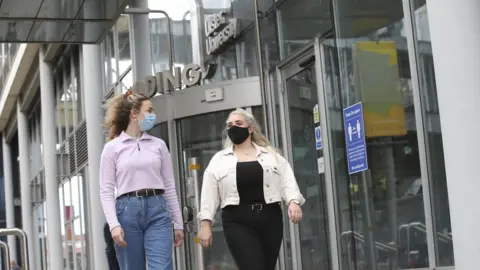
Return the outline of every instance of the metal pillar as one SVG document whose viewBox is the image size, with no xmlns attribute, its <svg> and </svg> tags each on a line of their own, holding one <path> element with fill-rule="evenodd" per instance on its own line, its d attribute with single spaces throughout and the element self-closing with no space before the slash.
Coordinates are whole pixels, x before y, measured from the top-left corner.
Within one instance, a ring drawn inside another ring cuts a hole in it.
<svg viewBox="0 0 480 270">
<path fill-rule="evenodd" d="M 91 257 L 93 269 L 108 269 L 108 266 L 105 254 L 105 244 L 103 234 L 103 228 L 105 220 L 100 200 L 100 194 L 98 182 L 100 158 L 105 138 L 102 128 L 103 110 L 100 103 L 103 99 L 103 92 L 101 47 L 98 45 L 82 45 L 83 68 L 84 78 L 83 85 L 86 123 L 87 127 L 88 155 L 89 159 L 88 180 L 89 208 L 89 221 L 91 231 L 89 232 L 92 251 Z"/>
<path fill-rule="evenodd" d="M 152 74 L 152 61 L 149 18 L 147 14 L 135 14 L 130 16 L 130 41 L 133 75 L 134 81 L 142 80 L 147 76 Z M 131 7 L 136 8 L 148 8 L 148 0 L 133 0 Z"/>
<path fill-rule="evenodd" d="M 14 228 L 15 226 L 14 206 L 13 183 L 13 179 L 12 170 L 13 166 L 12 161 L 10 145 L 6 140 L 5 133 L 2 137 L 3 144 L 2 147 L 3 157 L 4 179 L 4 185 L 6 221 L 6 228 Z M 17 260 L 16 247 L 16 241 L 15 236 L 8 236 L 8 240 L 7 242 L 10 249 L 10 259 Z"/>
<path fill-rule="evenodd" d="M 29 239 L 33 239 L 34 234 L 33 231 L 33 217 L 31 195 L 30 170 L 29 153 L 29 142 L 28 125 L 27 116 L 21 110 L 21 101 L 19 97 L 17 100 L 17 117 L 18 133 L 19 155 L 20 188 L 21 190 L 21 205 L 22 227 Z M 31 245 L 28 249 L 28 256 L 31 258 L 35 258 L 34 245 Z"/>
<path fill-rule="evenodd" d="M 468 207 L 477 205 L 479 201 L 478 191 L 480 187 L 478 179 L 478 153 L 480 149 L 480 142 L 477 137 L 480 132 L 477 114 L 480 101 L 480 78 L 478 74 L 480 70 L 480 51 L 477 46 L 480 42 L 480 34 L 474 27 L 480 24 L 480 18 L 477 13 L 480 9 L 480 1 L 474 0 L 453 1 L 449 0 L 427 0 L 429 23 L 439 107 L 447 182 L 455 261 L 455 268 L 459 270 L 477 269 L 480 244 L 472 235 L 480 226 L 480 209 L 476 207 Z M 448 37 L 447 33 L 454 33 L 454 38 Z"/>
<path fill-rule="evenodd" d="M 47 238 L 48 262 L 51 270 L 57 270 L 64 269 L 61 229 L 61 225 L 59 199 L 59 187 L 57 177 L 57 166 L 56 137 L 53 135 L 56 134 L 55 107 L 55 97 L 53 83 L 53 77 L 51 65 L 44 61 L 45 55 L 44 48 L 41 48 L 39 54 L 39 67 L 40 79 L 41 107 L 42 123 L 41 127 L 42 137 L 45 182 L 46 200 Z"/>
</svg>

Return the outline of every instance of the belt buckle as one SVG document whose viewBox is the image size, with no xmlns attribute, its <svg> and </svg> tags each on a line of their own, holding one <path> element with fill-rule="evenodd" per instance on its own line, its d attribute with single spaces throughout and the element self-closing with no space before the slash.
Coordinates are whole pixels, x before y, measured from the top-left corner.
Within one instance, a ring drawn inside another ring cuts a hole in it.
<svg viewBox="0 0 480 270">
<path fill-rule="evenodd" d="M 258 212 L 263 210 L 263 204 L 253 204 L 252 207 L 252 211 Z"/>
<path fill-rule="evenodd" d="M 136 191 L 135 192 L 135 196 L 138 198 L 144 197 L 146 194 L 142 195 L 144 196 L 138 194 L 140 193 L 138 192 L 143 192 L 148 193 L 148 191 L 144 190 L 138 190 Z"/>
</svg>

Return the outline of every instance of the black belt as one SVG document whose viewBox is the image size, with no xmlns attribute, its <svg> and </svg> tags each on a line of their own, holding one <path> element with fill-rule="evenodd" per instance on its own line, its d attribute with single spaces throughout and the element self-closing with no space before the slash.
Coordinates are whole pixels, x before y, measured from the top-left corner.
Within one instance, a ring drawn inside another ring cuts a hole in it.
<svg viewBox="0 0 480 270">
<path fill-rule="evenodd" d="M 255 212 L 260 212 L 264 210 L 265 210 L 265 208 L 279 207 L 280 205 L 280 203 L 276 202 L 278 203 L 273 203 L 269 204 L 263 203 L 243 204 L 235 205 L 229 205 L 224 208 L 224 209 L 228 210 L 229 209 L 237 209 L 241 208 L 244 209 L 248 209 Z"/>
<path fill-rule="evenodd" d="M 165 191 L 164 189 L 143 189 L 139 190 L 126 193 L 123 194 L 118 197 L 119 198 L 127 196 L 130 197 L 146 197 L 163 195 Z"/>
</svg>

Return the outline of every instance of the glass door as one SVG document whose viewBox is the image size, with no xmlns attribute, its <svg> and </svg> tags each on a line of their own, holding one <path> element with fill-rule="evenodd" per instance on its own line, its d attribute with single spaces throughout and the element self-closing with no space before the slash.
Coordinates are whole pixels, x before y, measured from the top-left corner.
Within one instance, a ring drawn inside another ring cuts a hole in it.
<svg viewBox="0 0 480 270">
<path fill-rule="evenodd" d="M 294 260 L 293 268 L 306 270 L 331 269 L 331 265 L 329 245 L 329 227 L 326 195 L 324 157 L 322 136 L 323 132 L 320 126 L 320 121 L 317 88 L 317 79 L 313 46 L 309 46 L 302 52 L 284 62 L 283 66 L 279 67 L 283 88 L 281 99 L 283 103 L 283 111 L 285 118 L 285 143 L 284 148 L 289 155 L 289 160 L 293 168 L 300 189 L 306 200 L 303 210 L 303 221 L 297 226 L 290 225 L 295 236 L 295 243 L 286 243 L 291 245 Z"/>
<path fill-rule="evenodd" d="M 179 140 L 179 155 L 181 172 L 182 194 L 188 193 L 187 188 L 188 178 L 192 176 L 191 170 L 196 170 L 198 177 L 198 188 L 201 189 L 203 173 L 213 156 L 222 149 L 223 136 L 226 127 L 225 122 L 230 112 L 236 108 L 231 109 L 191 116 L 177 120 L 177 132 Z M 197 265 L 199 260 L 189 260 L 189 269 L 196 270 L 204 269 L 207 270 L 230 270 L 237 269 L 235 265 L 234 261 L 229 252 L 223 234 L 221 215 L 221 210 L 218 210 L 215 218 L 215 222 L 213 226 L 213 245 L 209 248 L 203 250 L 203 266 Z M 195 245 L 198 245 L 195 240 L 195 234 L 187 234 L 186 243 L 190 258 L 195 258 Z M 261 107 L 249 108 L 257 119 L 262 119 Z M 192 202 L 187 199 L 186 204 L 191 207 Z M 189 163 L 193 157 L 195 160 L 195 164 Z"/>
</svg>

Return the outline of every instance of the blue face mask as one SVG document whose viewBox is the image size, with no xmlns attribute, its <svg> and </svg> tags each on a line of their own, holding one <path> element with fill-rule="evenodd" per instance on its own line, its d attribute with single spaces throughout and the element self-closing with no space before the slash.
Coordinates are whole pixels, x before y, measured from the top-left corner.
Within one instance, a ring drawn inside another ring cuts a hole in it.
<svg viewBox="0 0 480 270">
<path fill-rule="evenodd" d="M 145 113 L 145 118 L 142 120 L 138 120 L 141 131 L 147 131 L 151 129 L 155 125 L 156 119 L 156 114 L 152 113 L 147 113 L 146 115 Z"/>
</svg>

